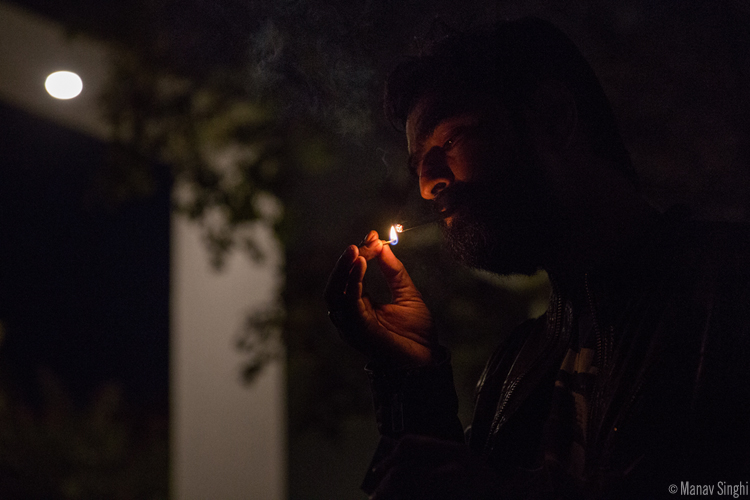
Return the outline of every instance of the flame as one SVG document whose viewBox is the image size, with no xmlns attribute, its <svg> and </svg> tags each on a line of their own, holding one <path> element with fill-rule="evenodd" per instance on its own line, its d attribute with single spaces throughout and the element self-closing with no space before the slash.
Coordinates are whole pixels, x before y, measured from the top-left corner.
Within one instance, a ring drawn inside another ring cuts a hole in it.
<svg viewBox="0 0 750 500">
<path fill-rule="evenodd" d="M 397 230 L 395 226 L 392 226 L 390 230 L 390 244 L 395 246 L 398 242 L 398 237 Z"/>
<path fill-rule="evenodd" d="M 397 233 L 402 233 L 404 230 L 403 225 L 401 224 L 397 224 L 394 226 Z"/>
</svg>

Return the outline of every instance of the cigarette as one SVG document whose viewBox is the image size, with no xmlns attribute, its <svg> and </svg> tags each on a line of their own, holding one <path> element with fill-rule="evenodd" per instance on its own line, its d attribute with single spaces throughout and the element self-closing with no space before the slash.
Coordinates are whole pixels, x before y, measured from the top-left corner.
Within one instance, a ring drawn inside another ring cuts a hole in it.
<svg viewBox="0 0 750 500">
<path fill-rule="evenodd" d="M 395 224 L 396 232 L 401 233 L 426 225 L 433 223 L 438 222 L 448 217 L 450 214 L 447 210 L 442 212 L 433 214 L 428 216 L 423 219 L 411 224 L 406 223 Z"/>
</svg>

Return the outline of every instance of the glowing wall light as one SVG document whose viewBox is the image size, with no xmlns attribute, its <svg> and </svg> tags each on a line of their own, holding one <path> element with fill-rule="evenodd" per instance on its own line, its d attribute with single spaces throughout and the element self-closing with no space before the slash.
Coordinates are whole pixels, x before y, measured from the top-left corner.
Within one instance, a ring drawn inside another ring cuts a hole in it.
<svg viewBox="0 0 750 500">
<path fill-rule="evenodd" d="M 45 87 L 48 93 L 53 97 L 59 99 L 70 99 L 79 95 L 83 87 L 81 78 L 75 73 L 67 71 L 59 71 L 53 73 L 48 76 L 45 82 Z"/>
</svg>

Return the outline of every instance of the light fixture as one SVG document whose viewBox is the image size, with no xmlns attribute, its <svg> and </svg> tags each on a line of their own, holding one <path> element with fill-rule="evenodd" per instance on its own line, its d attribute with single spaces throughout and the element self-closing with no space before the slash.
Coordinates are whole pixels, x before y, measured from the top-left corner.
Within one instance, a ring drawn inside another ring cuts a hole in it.
<svg viewBox="0 0 750 500">
<path fill-rule="evenodd" d="M 81 78 L 75 73 L 67 71 L 58 71 L 49 75 L 45 82 L 45 87 L 48 93 L 53 97 L 59 99 L 70 99 L 79 95 L 82 90 L 83 86 Z"/>
</svg>

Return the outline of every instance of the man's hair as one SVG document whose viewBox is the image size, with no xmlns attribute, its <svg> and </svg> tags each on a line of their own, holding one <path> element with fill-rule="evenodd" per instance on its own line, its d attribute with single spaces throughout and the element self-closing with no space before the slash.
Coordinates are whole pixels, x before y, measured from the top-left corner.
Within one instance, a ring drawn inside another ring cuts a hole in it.
<svg viewBox="0 0 750 500">
<path fill-rule="evenodd" d="M 447 36 L 431 43 L 422 53 L 399 64 L 389 76 L 386 84 L 385 105 L 386 116 L 395 126 L 403 128 L 409 113 L 422 98 L 430 96 L 449 103 L 456 110 L 494 99 L 506 107 L 514 120 L 520 120 L 520 108 L 545 81 L 557 81 L 564 84 L 573 95 L 577 108 L 579 125 L 587 136 L 595 153 L 614 162 L 634 182 L 638 182 L 629 157 L 620 136 L 611 107 L 596 76 L 586 60 L 570 39 L 551 23 L 537 18 L 522 18 Z"/>
</svg>

